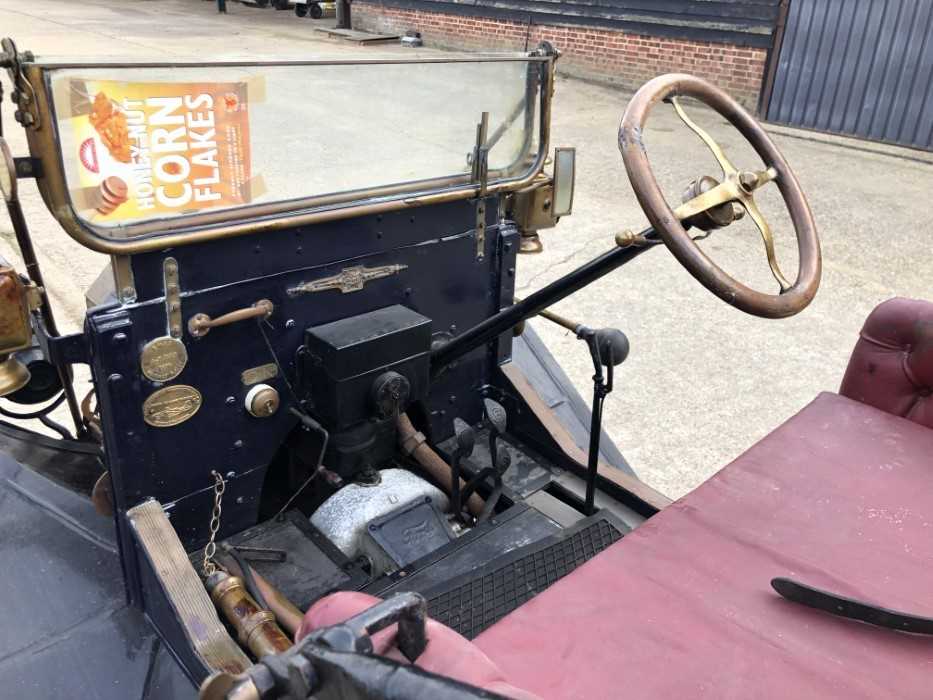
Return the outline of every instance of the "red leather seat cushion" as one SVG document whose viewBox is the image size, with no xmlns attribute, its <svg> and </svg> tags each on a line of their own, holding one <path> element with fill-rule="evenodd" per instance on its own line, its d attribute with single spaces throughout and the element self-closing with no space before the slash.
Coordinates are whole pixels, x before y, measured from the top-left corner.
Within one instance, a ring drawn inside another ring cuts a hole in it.
<svg viewBox="0 0 933 700">
<path fill-rule="evenodd" d="M 844 620 L 782 600 L 769 587 L 772 576 L 791 576 L 826 590 L 933 617 L 933 430 L 844 397 L 823 393 L 809 406 L 685 498 L 678 501 L 601 554 L 481 634 L 474 642 L 498 665 L 512 684 L 553 699 L 628 697 L 633 698 L 933 698 L 933 640 Z"/>
</svg>

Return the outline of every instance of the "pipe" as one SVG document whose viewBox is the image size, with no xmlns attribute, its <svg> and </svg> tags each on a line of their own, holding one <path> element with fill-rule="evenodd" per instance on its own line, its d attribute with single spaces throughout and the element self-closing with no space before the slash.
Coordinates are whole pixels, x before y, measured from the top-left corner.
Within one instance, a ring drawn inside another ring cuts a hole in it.
<svg viewBox="0 0 933 700">
<path fill-rule="evenodd" d="M 251 566 L 247 563 L 256 587 L 266 601 L 269 611 L 273 613 L 281 626 L 293 639 L 303 619 L 303 613 L 281 592 L 270 583 Z M 245 572 L 236 560 L 228 555 L 218 555 L 218 559 L 231 574 L 245 580 Z"/>
<path fill-rule="evenodd" d="M 415 429 L 407 414 L 403 413 L 398 416 L 397 423 L 398 433 L 398 443 L 403 453 L 414 458 L 439 484 L 443 485 L 449 494 L 452 492 L 452 468 L 427 443 L 424 435 Z M 467 508 L 474 517 L 478 517 L 482 512 L 485 501 L 474 492 L 467 501 Z M 465 488 L 466 482 L 460 478 L 460 489 Z"/>
</svg>

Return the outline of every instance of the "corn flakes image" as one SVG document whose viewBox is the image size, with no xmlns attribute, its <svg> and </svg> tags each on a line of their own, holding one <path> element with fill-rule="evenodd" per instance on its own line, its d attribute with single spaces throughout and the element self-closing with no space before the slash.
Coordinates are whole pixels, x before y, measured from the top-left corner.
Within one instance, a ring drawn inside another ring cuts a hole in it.
<svg viewBox="0 0 933 700">
<path fill-rule="evenodd" d="M 89 118 L 90 122 L 98 133 L 113 158 L 124 163 L 131 163 L 131 153 L 129 133 L 125 114 L 115 107 L 110 98 L 103 92 L 98 92 L 95 96 Z"/>
</svg>

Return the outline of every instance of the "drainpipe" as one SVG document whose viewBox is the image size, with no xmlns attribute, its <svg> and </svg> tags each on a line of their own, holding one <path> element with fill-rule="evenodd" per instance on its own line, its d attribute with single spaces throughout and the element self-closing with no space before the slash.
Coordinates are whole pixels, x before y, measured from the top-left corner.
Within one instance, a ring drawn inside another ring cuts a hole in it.
<svg viewBox="0 0 933 700">
<path fill-rule="evenodd" d="M 351 29 L 351 21 L 350 4 L 349 0 L 336 0 L 336 28 L 343 29 Z"/>
</svg>

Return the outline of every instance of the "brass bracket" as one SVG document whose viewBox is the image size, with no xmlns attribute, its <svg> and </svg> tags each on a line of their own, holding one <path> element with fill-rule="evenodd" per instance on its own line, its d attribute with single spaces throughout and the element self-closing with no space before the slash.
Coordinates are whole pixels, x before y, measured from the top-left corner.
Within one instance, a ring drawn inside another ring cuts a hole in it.
<svg viewBox="0 0 933 700">
<path fill-rule="evenodd" d="M 36 94 L 32 85 L 25 76 L 21 66 L 22 61 L 32 62 L 35 58 L 30 51 L 19 53 L 14 42 L 11 38 L 4 38 L 0 43 L 0 67 L 6 68 L 13 86 L 11 98 L 18 108 L 14 114 L 16 121 L 26 128 L 38 129 L 41 124 L 38 111 Z"/>
<path fill-rule="evenodd" d="M 478 199 L 476 206 L 476 257 L 478 261 L 484 259 L 485 243 L 486 215 L 486 204 L 484 199 Z"/>
<path fill-rule="evenodd" d="M 287 290 L 287 294 L 292 297 L 307 293 L 312 293 L 330 290 L 338 290 L 342 293 L 350 293 L 362 290 L 369 281 L 390 276 L 405 270 L 409 266 L 402 264 L 393 264 L 369 268 L 364 266 L 356 266 L 344 269 L 338 274 L 324 278 L 303 283 Z"/>
<path fill-rule="evenodd" d="M 179 278 L 179 267 L 176 259 L 172 257 L 166 257 L 163 262 L 163 275 L 168 334 L 173 338 L 180 339 L 183 333 L 182 320 L 181 298 Z"/>
<path fill-rule="evenodd" d="M 488 184 L 488 159 L 489 147 L 487 143 L 487 139 L 489 124 L 489 112 L 482 112 L 481 119 L 477 126 L 475 146 L 471 158 L 471 181 L 478 185 L 476 204 L 476 260 L 483 260 L 485 253 L 486 213 L 486 204 L 484 198 L 487 194 Z"/>
</svg>

